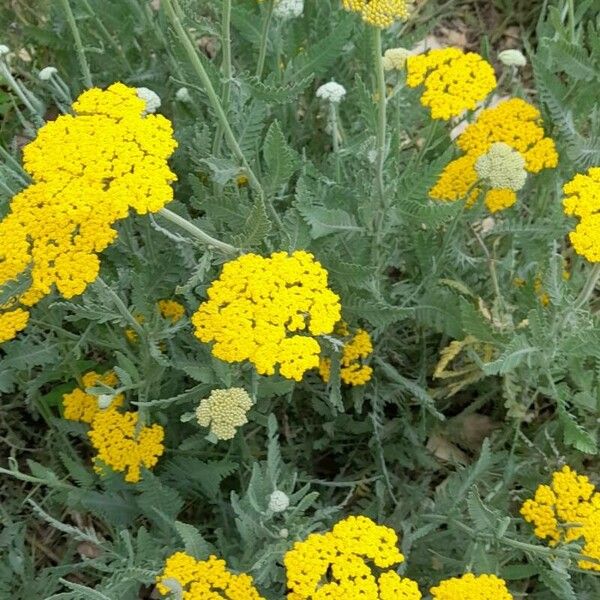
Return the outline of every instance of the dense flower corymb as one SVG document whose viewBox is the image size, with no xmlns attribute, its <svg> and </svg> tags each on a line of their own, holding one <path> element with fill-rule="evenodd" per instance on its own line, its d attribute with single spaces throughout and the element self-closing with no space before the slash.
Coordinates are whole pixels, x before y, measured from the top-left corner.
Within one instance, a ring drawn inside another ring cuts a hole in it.
<svg viewBox="0 0 600 600">
<path fill-rule="evenodd" d="M 212 354 L 225 362 L 250 361 L 260 374 L 273 375 L 278 366 L 281 376 L 299 381 L 306 371 L 318 366 L 321 348 L 314 336 L 329 334 L 340 317 L 340 298 L 328 288 L 327 273 L 311 253 L 297 251 L 292 254 L 277 252 L 267 258 L 254 254 L 247 254 L 225 264 L 219 278 L 212 283 L 207 292 L 208 300 L 202 304 L 192 318 L 196 336 L 204 343 L 213 342 Z"/>
<path fill-rule="evenodd" d="M 246 574 L 233 574 L 227 568 L 225 561 L 213 556 L 204 561 L 197 560 L 184 552 L 177 552 L 167 559 L 162 573 L 156 578 L 157 590 L 163 595 L 167 595 L 176 588 L 182 590 L 181 600 L 264 600 L 253 585 L 252 577 Z"/>
<path fill-rule="evenodd" d="M 73 105 L 74 115 L 63 115 L 39 129 L 36 139 L 24 148 L 22 163 L 34 182 L 12 199 L 9 212 L 0 224 L 0 286 L 16 279 L 29 269 L 31 282 L 27 290 L 12 300 L 24 307 L 31 307 L 55 287 L 66 299 L 78 295 L 97 277 L 99 269 L 98 253 L 102 251 L 115 239 L 117 232 L 111 225 L 126 217 L 131 208 L 140 214 L 157 211 L 173 198 L 171 183 L 177 178 L 167 166 L 167 160 L 176 146 L 170 122 L 161 115 L 145 115 L 145 102 L 136 95 L 136 89 L 117 83 L 104 90 L 93 88 L 83 93 Z"/>
<path fill-rule="evenodd" d="M 424 84 L 425 90 L 421 97 L 422 105 L 430 108 L 432 118 L 446 120 L 459 115 L 466 110 L 474 110 L 498 84 L 492 66 L 479 55 L 471 52 L 465 53 L 457 48 L 433 49 L 425 54 L 409 56 L 406 63 L 407 73 L 407 85 L 412 88 Z"/>
<path fill-rule="evenodd" d="M 408 4 L 406 0 L 342 0 L 343 9 L 361 14 L 363 21 L 373 26 L 383 29 L 388 27 L 398 20 L 407 20 L 409 16 Z"/>
<path fill-rule="evenodd" d="M 220 440 L 228 440 L 234 437 L 237 429 L 248 422 L 246 414 L 252 406 L 252 400 L 244 388 L 214 389 L 208 398 L 202 400 L 196 410 L 197 422 L 204 427 L 210 427 L 213 434 Z"/>
<path fill-rule="evenodd" d="M 582 554 L 600 561 L 600 495 L 586 475 L 580 475 L 566 465 L 559 471 L 553 473 L 551 485 L 540 485 L 535 492 L 534 498 L 526 500 L 521 509 L 521 513 L 525 520 L 534 525 L 535 535 L 542 539 L 548 539 L 551 546 L 555 546 L 560 542 L 570 542 L 581 539 L 584 543 Z M 578 565 L 584 569 L 600 570 L 600 564 L 583 560 Z"/>
<path fill-rule="evenodd" d="M 125 481 L 134 483 L 140 480 L 142 466 L 149 469 L 155 466 L 164 451 L 163 441 L 164 435 L 164 430 L 162 426 L 155 424 L 138 428 L 138 412 L 127 412 L 122 414 L 113 409 L 104 411 L 100 411 L 94 416 L 88 436 L 97 453 L 94 468 L 99 473 L 103 473 L 103 464 L 118 472 L 125 472 Z"/>
<path fill-rule="evenodd" d="M 513 597 L 508 590 L 505 581 L 497 576 L 484 574 L 478 576 L 468 573 L 459 578 L 453 578 L 442 581 L 438 586 L 434 587 L 430 590 L 432 595 L 433 600 L 513 600 Z"/>
<path fill-rule="evenodd" d="M 553 140 L 545 137 L 538 109 L 521 99 L 515 98 L 500 103 L 497 107 L 482 110 L 475 122 L 469 125 L 456 141 L 458 146 L 465 154 L 450 162 L 443 171 L 429 194 L 434 200 L 455 201 L 466 197 L 468 204 L 474 203 L 480 192 L 476 187 L 478 180 L 476 165 L 478 159 L 489 152 L 493 145 L 500 143 L 519 153 L 525 161 L 524 169 L 529 173 L 535 174 L 546 168 L 555 168 L 558 163 L 558 156 Z M 500 188 L 488 191 L 485 197 L 485 204 L 492 213 L 514 204 L 516 197 L 515 191 L 508 188 Z"/>
<path fill-rule="evenodd" d="M 403 561 L 404 557 L 397 548 L 397 535 L 392 529 L 378 525 L 365 516 L 351 516 L 337 523 L 330 532 L 310 534 L 306 540 L 297 542 L 291 550 L 286 553 L 284 560 L 287 576 L 288 600 L 306 600 L 362 598 L 366 600 L 393 599 L 420 600 L 421 595 L 415 582 L 400 577 L 392 570 L 382 572 L 378 577 L 372 572 L 371 563 L 379 569 L 386 569 Z"/>
<path fill-rule="evenodd" d="M 30 313 L 18 307 L 17 309 L 4 312 L 0 312 L 0 343 L 3 343 L 14 338 L 18 332 L 22 331 L 26 327 L 29 320 L 29 314 Z"/>
<path fill-rule="evenodd" d="M 570 239 L 576 252 L 591 262 L 600 262 L 600 167 L 591 167 L 586 174 L 578 174 L 570 181 L 565 184 L 563 188 L 565 198 L 563 202 L 564 212 L 568 215 L 579 217 L 580 221 L 575 230 L 570 233 Z"/>
<path fill-rule="evenodd" d="M 100 383 L 112 387 L 116 385 L 118 381 L 114 371 L 109 371 L 102 375 L 92 371 L 85 374 L 82 379 L 83 383 L 83 389 L 77 388 L 71 392 L 63 395 L 62 399 L 65 419 L 83 422 L 91 424 L 96 414 L 102 409 L 99 404 L 99 397 L 86 393 L 85 389 L 95 386 Z M 102 407 L 105 409 L 118 407 L 123 403 L 124 397 L 121 393 L 110 399 L 108 406 Z"/>
</svg>

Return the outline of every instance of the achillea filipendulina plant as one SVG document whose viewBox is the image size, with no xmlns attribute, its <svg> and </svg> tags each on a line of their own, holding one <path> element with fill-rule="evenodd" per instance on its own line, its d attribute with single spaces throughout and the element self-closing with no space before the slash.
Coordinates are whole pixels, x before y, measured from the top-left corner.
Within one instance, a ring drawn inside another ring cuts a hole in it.
<svg viewBox="0 0 600 600">
<path fill-rule="evenodd" d="M 238 428 L 247 423 L 247 413 L 253 405 L 252 400 L 244 388 L 214 389 L 208 397 L 202 400 L 196 410 L 196 417 L 199 424 L 203 427 L 210 427 L 211 432 L 220 440 L 228 440 L 233 438 Z"/>
<path fill-rule="evenodd" d="M 167 558 L 162 572 L 156 579 L 157 589 L 164 597 L 172 592 L 178 592 L 183 600 L 264 600 L 255 587 L 251 576 L 244 574 L 235 574 L 228 570 L 225 561 L 212 555 L 206 560 L 198 560 L 183 552 L 177 552 Z"/>
<path fill-rule="evenodd" d="M 573 179 L 564 185 L 563 190 L 565 197 L 563 201 L 563 206 L 565 214 L 578 217 L 580 221 L 574 230 L 570 233 L 569 237 L 575 251 L 589 261 L 596 263 L 600 263 L 600 167 L 592 167 L 584 174 L 576 174 Z"/>
<path fill-rule="evenodd" d="M 579 474 L 568 466 L 564 466 L 561 470 L 553 473 L 551 485 L 541 485 L 536 489 L 534 497 L 525 501 L 520 511 L 524 519 L 533 525 L 535 535 L 542 540 L 548 540 L 548 544 L 553 547 L 563 542 L 583 541 L 582 554 L 600 561 L 600 495 L 587 476 Z M 584 569 L 600 570 L 600 565 L 589 561 L 581 560 L 578 565 Z"/>
<path fill-rule="evenodd" d="M 395 21 L 404 21 L 408 19 L 410 15 L 409 10 L 409 3 L 405 0 L 342 0 L 342 6 L 347 10 L 361 14 L 363 21 L 372 26 L 382 29 L 389 28 Z"/>
<path fill-rule="evenodd" d="M 25 329 L 29 320 L 29 312 L 21 308 L 17 308 L 12 310 L 6 310 L 0 313 L 0 343 L 3 343 L 12 339 L 16 336 L 16 334 Z"/>
<path fill-rule="evenodd" d="M 558 163 L 558 156 L 553 139 L 544 136 L 539 110 L 519 97 L 501 102 L 497 107 L 484 109 L 456 140 L 457 145 L 465 154 L 449 163 L 441 173 L 436 184 L 429 192 L 430 197 L 437 200 L 454 201 L 466 198 L 468 204 L 474 203 L 480 192 L 477 186 L 479 178 L 476 168 L 477 163 L 484 155 L 488 154 L 493 146 L 500 143 L 519 153 L 523 158 L 525 171 L 535 174 L 546 168 L 555 168 Z M 508 188 L 489 189 L 484 198 L 486 205 L 492 213 L 510 207 L 516 200 L 515 190 Z M 494 176 L 497 182 L 503 176 L 497 172 Z M 513 174 L 506 178 L 510 181 L 516 179 Z M 514 166 L 511 161 L 507 167 L 512 170 Z"/>
<path fill-rule="evenodd" d="M 316 337 L 331 333 L 340 316 L 340 298 L 328 287 L 327 272 L 310 252 L 296 251 L 291 254 L 279 251 L 267 258 L 254 254 L 247 254 L 225 264 L 220 277 L 211 284 L 207 292 L 208 300 L 202 303 L 192 318 L 196 336 L 204 343 L 213 343 L 212 352 L 214 356 L 228 362 L 251 361 L 259 374 L 272 375 L 278 370 L 283 377 L 300 381 L 305 372 L 318 366 L 321 348 Z"/>
<path fill-rule="evenodd" d="M 297 542 L 285 555 L 284 562 L 286 569 L 288 600 L 315 600 L 323 598 L 362 598 L 369 600 L 400 598 L 407 600 L 420 600 L 421 596 L 416 582 L 400 577 L 389 568 L 404 561 L 404 557 L 397 548 L 398 539 L 394 530 L 377 524 L 365 516 L 350 516 L 337 523 L 330 532 L 322 533 L 312 533 L 306 540 Z"/>
<path fill-rule="evenodd" d="M 460 115 L 467 110 L 474 110 L 496 87 L 497 83 L 493 67 L 479 55 L 471 52 L 467 53 L 458 48 L 433 49 L 424 54 L 409 56 L 406 61 L 407 85 L 414 88 L 423 85 L 425 90 L 421 96 L 421 104 L 431 109 L 431 118 L 446 120 Z"/>
<path fill-rule="evenodd" d="M 31 281 L 28 289 L 12 300 L 24 307 L 31 307 L 55 288 L 64 298 L 71 298 L 82 293 L 88 284 L 95 280 L 99 271 L 98 253 L 104 250 L 115 239 L 117 232 L 111 225 L 127 216 L 131 208 L 140 214 L 158 211 L 173 198 L 171 183 L 177 179 L 166 163 L 176 146 L 170 122 L 162 115 L 145 115 L 145 101 L 137 96 L 135 89 L 116 82 L 106 90 L 94 88 L 83 93 L 73 105 L 74 115 L 63 115 L 41 127 L 35 140 L 23 149 L 23 166 L 34 182 L 12 198 L 9 212 L 0 224 L 0 286 L 16 279 L 29 268 Z M 23 327 L 22 316 L 19 312 L 19 328 Z M 3 338 L 9 332 L 6 326 Z"/>
<path fill-rule="evenodd" d="M 506 582 L 502 579 L 494 575 L 488 574 L 476 575 L 469 573 L 462 576 L 448 579 L 441 582 L 430 590 L 432 595 L 433 600 L 513 600 L 513 597 L 507 588 Z"/>
</svg>

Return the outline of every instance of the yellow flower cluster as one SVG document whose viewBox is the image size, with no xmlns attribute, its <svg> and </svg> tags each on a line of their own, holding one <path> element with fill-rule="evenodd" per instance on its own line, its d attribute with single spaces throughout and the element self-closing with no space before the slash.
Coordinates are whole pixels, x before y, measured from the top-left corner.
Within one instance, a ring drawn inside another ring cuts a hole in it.
<svg viewBox="0 0 600 600">
<path fill-rule="evenodd" d="M 204 343 L 214 342 L 212 352 L 214 356 L 227 362 L 251 361 L 259 374 L 273 375 L 277 366 L 282 377 L 300 381 L 306 371 L 318 366 L 321 348 L 315 336 L 330 334 L 340 317 L 340 298 L 328 288 L 327 272 L 309 252 L 297 251 L 292 254 L 277 252 L 267 258 L 254 254 L 246 254 L 225 264 L 219 278 L 212 283 L 207 292 L 208 300 L 202 304 L 192 318 L 196 336 Z"/>
<path fill-rule="evenodd" d="M 137 96 L 136 90 L 116 82 L 105 91 L 95 88 L 84 92 L 73 105 L 74 115 L 63 115 L 43 126 L 34 141 L 25 147 L 23 154 L 24 167 L 34 182 L 13 198 L 7 215 L 0 223 L 0 286 L 14 280 L 30 269 L 31 284 L 25 292 L 12 299 L 10 309 L 17 304 L 30 308 L 55 288 L 67 299 L 79 295 L 97 277 L 99 269 L 98 254 L 113 241 L 117 233 L 111 225 L 127 216 L 131 208 L 140 214 L 157 211 L 173 198 L 171 184 L 176 178 L 166 163 L 176 146 L 170 122 L 160 115 L 145 115 L 145 102 Z M 22 316 L 18 327 L 24 327 Z M 10 331 L 5 327 L 3 338 Z"/>
<path fill-rule="evenodd" d="M 284 560 L 287 574 L 288 600 L 347 600 L 357 598 L 368 600 L 420 600 L 421 595 L 415 582 L 398 576 L 393 570 L 384 571 L 377 577 L 373 574 L 370 562 L 379 569 L 386 569 L 403 561 L 404 557 L 397 548 L 397 536 L 393 529 L 378 525 L 365 516 L 351 516 L 339 522 L 329 532 L 310 534 L 306 540 L 296 542 L 293 548 L 286 553 Z"/>
<path fill-rule="evenodd" d="M 487 574 L 476 576 L 471 573 L 467 573 L 461 577 L 448 579 L 441 582 L 438 586 L 434 587 L 430 590 L 432 595 L 433 600 L 513 600 L 513 596 L 509 593 L 504 580 L 494 575 Z"/>
<path fill-rule="evenodd" d="M 175 584 L 182 589 L 181 600 L 264 600 L 253 585 L 252 577 L 246 574 L 233 574 L 227 568 L 225 561 L 213 556 L 204 561 L 200 561 L 183 552 L 177 552 L 166 560 L 163 572 L 156 579 L 158 591 L 163 595 L 169 594 L 173 589 Z"/>
<path fill-rule="evenodd" d="M 125 472 L 125 482 L 137 482 L 141 479 L 141 466 L 149 469 L 155 466 L 164 451 L 163 441 L 164 437 L 164 428 L 157 424 L 146 426 L 138 427 L 138 412 L 119 413 L 115 408 L 103 411 L 99 411 L 93 419 L 88 435 L 97 453 L 94 459 L 94 470 L 99 473 L 103 473 L 103 464 L 118 472 Z"/>
<path fill-rule="evenodd" d="M 371 338 L 368 332 L 362 329 L 358 329 L 344 344 L 342 352 L 340 373 L 340 377 L 343 382 L 349 385 L 356 386 L 365 384 L 372 378 L 373 368 L 362 363 L 369 357 L 373 351 L 373 347 Z M 321 358 L 319 365 L 319 373 L 324 381 L 328 382 L 330 378 L 331 368 L 331 359 L 327 358 Z M 344 336 L 351 335 L 345 322 L 341 322 L 336 328 L 337 333 Z"/>
<path fill-rule="evenodd" d="M 600 560 L 600 495 L 586 476 L 580 475 L 569 467 L 565 465 L 561 470 L 553 473 L 551 485 L 539 485 L 533 498 L 525 501 L 520 511 L 525 520 L 533 524 L 535 535 L 541 539 L 549 539 L 549 546 L 555 546 L 560 542 L 570 542 L 581 539 L 584 541 L 583 554 L 589 557 Z M 586 561 L 580 561 L 579 566 L 585 569 L 600 570 L 600 565 Z"/>
<path fill-rule="evenodd" d="M 29 312 L 20 308 L 9 310 L 5 312 L 0 312 L 0 344 L 10 340 L 14 338 L 18 332 L 22 331 L 26 327 L 29 320 Z"/>
<path fill-rule="evenodd" d="M 208 398 L 202 400 L 196 410 L 196 415 L 199 425 L 206 427 L 210 425 L 212 433 L 220 440 L 228 440 L 234 437 L 237 429 L 248 422 L 246 414 L 252 406 L 252 400 L 246 391 L 242 388 L 214 389 Z"/>
<path fill-rule="evenodd" d="M 174 300 L 168 299 L 158 300 L 158 308 L 160 313 L 162 317 L 169 320 L 174 324 L 183 318 L 185 314 L 185 307 L 180 303 Z"/>
<path fill-rule="evenodd" d="M 407 20 L 409 16 L 408 4 L 406 0 L 342 0 L 343 9 L 361 14 L 363 21 L 370 25 L 383 29 L 388 27 L 398 20 Z"/>
<path fill-rule="evenodd" d="M 497 83 L 493 67 L 479 55 L 471 52 L 465 53 L 459 48 L 433 49 L 424 54 L 409 56 L 406 63 L 407 73 L 407 85 L 414 88 L 424 84 L 425 90 L 421 97 L 421 105 L 431 108 L 431 118 L 446 120 L 458 116 L 466 110 L 474 110 L 481 101 L 496 87 Z"/>
<path fill-rule="evenodd" d="M 98 385 L 100 383 L 113 387 L 118 383 L 118 379 L 113 371 L 109 371 L 102 375 L 92 371 L 85 374 L 82 379 L 83 383 L 83 388 L 76 388 L 71 392 L 63 395 L 62 400 L 65 419 L 83 422 L 91 424 L 97 413 L 101 410 L 98 397 L 91 394 L 86 393 L 85 389 Z M 112 398 L 108 406 L 103 409 L 111 409 L 116 407 L 122 405 L 124 398 L 122 394 L 118 394 Z"/>
<path fill-rule="evenodd" d="M 544 168 L 555 168 L 558 163 L 558 157 L 553 140 L 544 136 L 539 110 L 522 99 L 514 98 L 501 103 L 496 107 L 483 110 L 474 123 L 470 124 L 457 139 L 457 145 L 465 154 L 449 163 L 442 172 L 436 184 L 429 192 L 431 197 L 437 200 L 454 201 L 467 197 L 467 203 L 471 204 L 478 198 L 479 190 L 475 188 L 478 178 L 475 166 L 479 158 L 487 153 L 494 144 L 501 143 L 520 153 L 525 162 L 525 171 L 536 174 Z M 492 213 L 510 207 L 516 200 L 515 191 L 508 189 L 490 189 L 485 196 L 485 204 Z"/>
<path fill-rule="evenodd" d="M 564 186 L 563 190 L 566 196 L 563 202 L 564 212 L 568 215 L 580 217 L 580 221 L 575 230 L 570 233 L 570 239 L 576 252 L 591 262 L 600 262 L 600 167 L 591 167 L 586 174 L 578 174 Z"/>
</svg>

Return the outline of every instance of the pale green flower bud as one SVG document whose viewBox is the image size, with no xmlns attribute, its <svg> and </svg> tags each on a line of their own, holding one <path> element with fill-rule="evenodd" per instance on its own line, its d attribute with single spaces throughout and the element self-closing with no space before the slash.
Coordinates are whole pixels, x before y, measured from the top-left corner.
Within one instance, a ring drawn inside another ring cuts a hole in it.
<svg viewBox="0 0 600 600">
<path fill-rule="evenodd" d="M 280 0 L 276 5 L 274 9 L 274 16 L 283 20 L 287 20 L 298 17 L 303 14 L 304 6 L 304 0 Z"/>
<path fill-rule="evenodd" d="M 7 55 L 10 51 L 9 47 L 3 44 L 0 44 L 0 57 Z"/>
<path fill-rule="evenodd" d="M 316 96 L 332 103 L 339 103 L 343 98 L 346 94 L 346 89 L 341 85 L 334 81 L 332 81 L 322 85 L 318 88 L 316 92 Z"/>
<path fill-rule="evenodd" d="M 498 58 L 504 65 L 509 66 L 523 67 L 527 64 L 527 60 L 525 56 L 518 50 L 512 49 L 502 51 L 498 54 Z"/>
<path fill-rule="evenodd" d="M 289 507 L 290 503 L 289 497 L 283 492 L 279 490 L 276 490 L 270 494 L 268 509 L 275 513 L 284 512 Z"/>
<path fill-rule="evenodd" d="M 408 58 L 410 55 L 410 51 L 404 48 L 393 48 L 385 51 L 383 58 L 383 66 L 385 71 L 399 70 L 399 71 L 404 69 Z"/>
<path fill-rule="evenodd" d="M 182 87 L 177 90 L 175 97 L 178 101 L 185 103 L 187 103 L 191 101 L 191 96 L 187 87 Z"/>
<path fill-rule="evenodd" d="M 234 438 L 237 428 L 248 422 L 246 414 L 252 406 L 252 400 L 246 391 L 242 388 L 214 389 L 208 398 L 202 400 L 196 411 L 196 417 L 199 424 L 204 427 L 210 427 L 212 433 L 220 440 L 228 440 Z"/>
<path fill-rule="evenodd" d="M 38 76 L 39 79 L 43 81 L 47 81 L 51 79 L 51 77 L 57 73 L 57 69 L 55 67 L 51 66 L 47 66 L 39 71 Z"/>
<path fill-rule="evenodd" d="M 492 145 L 486 154 L 482 155 L 475 163 L 475 168 L 479 178 L 489 185 L 493 189 L 508 189 L 514 191 L 518 191 L 524 186 L 527 175 L 525 168 L 525 161 L 522 155 L 506 144 L 499 142 Z"/>
<path fill-rule="evenodd" d="M 161 100 L 159 96 L 152 90 L 148 88 L 144 87 L 136 88 L 137 96 L 141 99 L 145 101 L 146 105 L 145 113 L 155 113 L 161 105 Z"/>
</svg>

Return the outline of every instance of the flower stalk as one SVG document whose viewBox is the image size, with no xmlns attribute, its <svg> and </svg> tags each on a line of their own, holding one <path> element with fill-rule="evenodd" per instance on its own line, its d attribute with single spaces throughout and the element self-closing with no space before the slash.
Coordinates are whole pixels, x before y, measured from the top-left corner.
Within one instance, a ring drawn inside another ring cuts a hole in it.
<svg viewBox="0 0 600 600">
<path fill-rule="evenodd" d="M 256 71 L 256 77 L 261 80 L 264 69 L 269 30 L 273 15 L 275 3 L 275 0 L 268 0 L 268 3 L 261 33 L 261 37 L 259 55 Z"/>
<path fill-rule="evenodd" d="M 593 293 L 600 278 L 600 263 L 595 263 L 584 286 L 576 300 L 573 306 L 573 310 L 577 310 L 587 303 Z"/>
<path fill-rule="evenodd" d="M 70 29 L 74 39 L 75 43 L 76 52 L 85 85 L 88 89 L 93 87 L 93 84 L 90 69 L 86 57 L 82 41 L 76 22 L 69 0 L 59 0 L 62 6 Z"/>
</svg>

